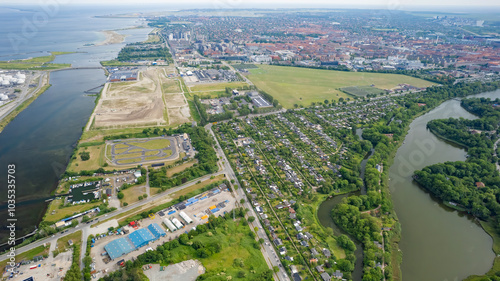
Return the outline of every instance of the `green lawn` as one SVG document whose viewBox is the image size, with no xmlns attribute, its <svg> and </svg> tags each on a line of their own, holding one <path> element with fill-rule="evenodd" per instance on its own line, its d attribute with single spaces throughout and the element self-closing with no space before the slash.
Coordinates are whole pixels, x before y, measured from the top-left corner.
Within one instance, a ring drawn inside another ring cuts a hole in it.
<svg viewBox="0 0 500 281">
<path fill-rule="evenodd" d="M 331 100 L 337 100 L 341 97 L 345 98 L 349 96 L 338 89 L 344 87 L 374 85 L 374 87 L 381 89 L 388 89 L 393 88 L 402 83 L 407 83 L 417 87 L 421 87 L 433 85 L 433 83 L 420 79 L 403 75 L 360 72 L 350 72 L 326 70 L 303 68 L 278 66 L 264 65 L 259 65 L 259 69 L 250 69 L 250 75 L 247 76 L 258 88 L 270 94 L 275 98 L 286 108 L 293 108 L 295 104 L 307 106 L 314 102 L 322 102 L 326 99 Z"/>
<path fill-rule="evenodd" d="M 82 239 L 82 230 L 75 232 L 62 237 L 57 240 L 56 251 L 61 252 L 63 252 L 70 249 L 71 247 L 68 243 L 69 240 L 72 240 L 73 244 L 79 246 L 81 245 Z"/>
<path fill-rule="evenodd" d="M 232 276 L 232 280 L 256 280 L 257 276 L 268 269 L 267 265 L 260 250 L 253 247 L 254 239 L 247 234 L 251 231 L 248 226 L 228 219 L 216 232 L 208 230 L 214 235 L 210 236 L 207 232 L 192 238 L 191 242 L 199 241 L 204 245 L 209 245 L 215 243 L 220 243 L 222 247 L 221 251 L 212 255 L 207 258 L 201 258 L 197 257 L 196 252 L 192 247 L 182 245 L 170 251 L 171 259 L 172 263 L 177 263 L 185 260 L 194 259 L 200 260 L 207 270 L 207 272 L 213 272 L 217 273 L 225 271 L 225 276 Z M 236 278 L 239 271 L 245 271 L 245 278 Z M 241 262 L 235 262 L 235 258 L 241 260 Z"/>
<path fill-rule="evenodd" d="M 129 142 L 130 145 L 132 145 L 140 147 L 146 149 L 162 149 L 170 146 L 170 141 L 167 139 L 153 139 L 155 140 L 151 140 L 144 142 Z"/>
<path fill-rule="evenodd" d="M 197 85 L 190 88 L 191 92 L 198 92 L 217 91 L 221 91 L 225 90 L 226 87 L 234 89 L 234 88 L 238 88 L 243 87 L 249 85 L 245 82 L 227 82 L 223 83 L 209 83 Z"/>
<path fill-rule="evenodd" d="M 0 61 L 0 69 L 5 69 L 40 70 L 49 70 L 62 68 L 71 67 L 71 64 L 55 64 L 49 63 L 54 60 L 57 55 L 61 55 L 73 53 L 74 52 L 51 52 L 51 55 L 45 56 L 41 56 L 28 59 L 20 60 L 4 61 Z"/>
<path fill-rule="evenodd" d="M 57 199 L 50 202 L 48 209 L 42 221 L 54 223 L 66 217 L 66 216 L 76 214 L 99 206 L 102 202 L 89 203 L 83 204 L 77 204 L 67 207 L 59 208 L 62 202 L 62 199 Z M 53 215 L 53 211 L 55 211 Z"/>
</svg>

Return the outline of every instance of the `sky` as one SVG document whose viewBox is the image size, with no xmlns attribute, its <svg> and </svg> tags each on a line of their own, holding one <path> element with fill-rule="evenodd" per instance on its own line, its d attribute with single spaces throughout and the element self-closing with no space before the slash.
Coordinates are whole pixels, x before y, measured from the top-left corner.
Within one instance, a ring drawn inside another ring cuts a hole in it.
<svg viewBox="0 0 500 281">
<path fill-rule="evenodd" d="M 316 8 L 320 7 L 329 8 L 371 8 L 408 10 L 415 10 L 416 7 L 424 7 L 428 10 L 445 11 L 451 7 L 466 7 L 463 11 L 467 11 L 467 8 L 476 9 L 480 9 L 486 7 L 491 7 L 500 8 L 500 0 L 397 0 L 351 0 L 347 1 L 343 0 L 87 0 L 83 1 L 79 0 L 1 0 L 0 6 L 10 5 L 42 5 L 51 3 L 87 5 L 130 5 L 134 6 L 141 5 L 147 6 L 156 5 L 160 8 L 167 8 L 171 7 L 180 8 L 262 8 Z"/>
</svg>

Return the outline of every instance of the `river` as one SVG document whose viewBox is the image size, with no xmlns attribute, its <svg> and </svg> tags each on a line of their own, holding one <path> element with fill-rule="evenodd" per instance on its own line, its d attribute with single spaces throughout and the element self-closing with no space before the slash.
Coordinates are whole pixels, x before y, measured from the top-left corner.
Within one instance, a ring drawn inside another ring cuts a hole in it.
<svg viewBox="0 0 500 281">
<path fill-rule="evenodd" d="M 467 152 L 462 148 L 453 145 L 436 137 L 426 128 L 426 124 L 433 119 L 458 118 L 474 119 L 478 118 L 462 108 L 459 100 L 448 100 L 428 113 L 415 119 L 411 124 L 404 143 L 397 151 L 394 162 L 389 171 L 390 180 L 389 185 L 395 209 L 402 226 L 402 238 L 400 244 L 403 255 L 402 273 L 405 281 L 434 280 L 438 281 L 451 280 L 461 280 L 472 274 L 483 274 L 491 268 L 494 255 L 492 248 L 492 239 L 472 218 L 449 208 L 438 202 L 427 192 L 414 183 L 411 177 L 414 171 L 436 163 L 440 163 L 448 161 L 465 161 Z M 475 97 L 500 98 L 500 90 L 481 94 Z"/>
<path fill-rule="evenodd" d="M 74 147 L 95 105 L 95 97 L 86 95 L 84 91 L 103 84 L 106 80 L 103 69 L 71 70 L 52 72 L 50 76 L 51 87 L 9 123 L 0 135 L 0 182 L 7 182 L 7 164 L 16 165 L 16 225 L 16 238 L 34 230 L 43 216 L 47 205 L 45 201 L 57 185 L 58 178 L 65 170 Z M 55 59 L 55 63 L 70 63 L 74 66 L 99 66 L 100 61 L 115 58 L 119 50 L 126 43 L 145 40 L 151 28 L 126 29 L 117 31 L 127 36 L 124 43 L 100 46 L 84 46 L 88 44 L 97 43 L 105 39 L 100 30 L 118 29 L 136 26 L 140 21 L 134 18 L 93 18 L 94 15 L 100 15 L 110 12 L 99 8 L 81 8 L 63 5 L 42 24 L 38 25 L 36 31 L 24 37 L 28 42 L 16 49 L 11 41 L 0 41 L 0 59 L 23 58 L 47 54 L 47 51 L 72 51 L 77 53 L 59 56 Z M 44 10 L 39 6 L 30 8 L 0 10 L 0 24 L 5 27 L 0 32 L 5 39 L 14 34 L 22 35 L 23 21 L 31 19 Z M 0 185 L 0 221 L 5 222 L 7 218 L 6 185 Z M 0 235 L 0 243 L 5 241 L 9 233 L 4 222 Z"/>
<path fill-rule="evenodd" d="M 473 119 L 478 118 L 462 108 L 459 100 L 448 100 L 433 110 L 417 118 L 410 124 L 410 128 L 404 142 L 398 150 L 395 157 L 394 162 L 389 171 L 389 185 L 396 212 L 402 225 L 402 238 L 399 246 L 403 252 L 402 272 L 404 281 L 450 281 L 461 280 L 472 274 L 483 274 L 490 269 L 495 255 L 492 249 L 492 239 L 473 218 L 447 207 L 439 202 L 427 192 L 414 183 L 411 177 L 414 171 L 436 163 L 440 163 L 448 161 L 465 161 L 467 153 L 464 149 L 436 137 L 425 127 L 428 122 L 435 119 L 454 118 L 460 118 Z M 321 204 L 318 210 L 318 217 L 323 227 L 331 227 L 336 235 L 343 232 L 334 223 L 330 216 L 331 210 L 345 195 L 341 195 L 327 200 Z M 354 280 L 361 280 L 362 261 L 358 258 L 353 275 Z M 484 93 L 474 96 L 478 97 L 500 98 L 500 90 Z M 355 255 L 362 257 L 362 252 Z M 359 136 L 362 131 L 356 132 Z M 360 244 L 355 245 L 360 248 Z"/>
</svg>

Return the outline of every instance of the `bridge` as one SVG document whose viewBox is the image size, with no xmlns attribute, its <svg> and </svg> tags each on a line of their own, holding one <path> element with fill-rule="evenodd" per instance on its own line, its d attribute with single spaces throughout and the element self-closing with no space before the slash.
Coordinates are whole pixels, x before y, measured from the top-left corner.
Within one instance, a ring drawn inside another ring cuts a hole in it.
<svg viewBox="0 0 500 281">
<path fill-rule="evenodd" d="M 73 70 L 90 69 L 100 69 L 105 70 L 105 67 L 101 67 L 103 66 L 99 67 L 72 67 L 64 68 L 60 69 L 52 70 L 52 72 L 61 71 L 69 70 Z"/>
</svg>

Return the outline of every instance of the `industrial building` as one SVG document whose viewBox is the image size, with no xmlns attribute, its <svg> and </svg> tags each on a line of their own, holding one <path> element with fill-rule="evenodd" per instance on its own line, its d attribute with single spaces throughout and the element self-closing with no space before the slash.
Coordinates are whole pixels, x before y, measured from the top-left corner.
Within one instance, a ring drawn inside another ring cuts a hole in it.
<svg viewBox="0 0 500 281">
<path fill-rule="evenodd" d="M 137 80 L 138 73 L 136 72 L 138 71 L 121 71 L 120 70 L 110 73 L 109 80 L 110 82 L 129 81 L 133 81 Z"/>
<path fill-rule="evenodd" d="M 103 247 L 112 260 L 122 256 L 148 244 L 153 241 L 157 240 L 161 237 L 166 235 L 165 231 L 156 223 L 151 223 L 147 228 L 143 228 L 135 231 L 124 237 L 116 239 L 110 242 Z"/>
<path fill-rule="evenodd" d="M 182 219 L 188 224 L 192 223 L 193 221 L 187 214 L 182 211 L 180 211 L 179 214 Z"/>
</svg>

